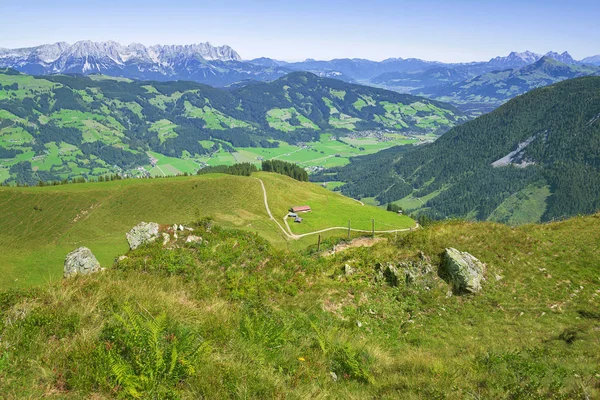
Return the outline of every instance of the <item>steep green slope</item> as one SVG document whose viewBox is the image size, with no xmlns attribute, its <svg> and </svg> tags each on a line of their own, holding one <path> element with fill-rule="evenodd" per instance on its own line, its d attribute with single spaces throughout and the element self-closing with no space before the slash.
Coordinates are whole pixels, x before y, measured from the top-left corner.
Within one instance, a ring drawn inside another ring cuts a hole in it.
<svg viewBox="0 0 600 400">
<path fill-rule="evenodd" d="M 191 172 L 201 167 L 200 157 L 219 153 L 227 156 L 237 148 L 277 148 L 281 143 L 318 142 L 322 133 L 341 135 L 364 130 L 388 130 L 401 133 L 420 134 L 442 133 L 464 119 L 461 113 L 450 106 L 418 97 L 354 85 L 331 79 L 323 79 L 308 73 L 294 73 L 271 83 L 262 83 L 231 90 L 219 89 L 192 82 L 143 82 L 97 76 L 56 76 L 34 77 L 17 73 L 11 70 L 1 70 L 0 75 L 0 181 L 35 184 L 39 181 L 63 180 L 79 176 L 89 177 L 118 172 L 130 175 L 148 175 L 153 166 L 161 166 L 161 158 L 185 159 L 178 171 Z M 175 171 L 158 169 L 167 175 Z"/>
<path fill-rule="evenodd" d="M 302 234 L 331 227 L 346 226 L 348 219 L 352 219 L 352 228 L 369 230 L 374 217 L 377 231 L 407 228 L 415 225 L 410 218 L 396 215 L 375 207 L 363 206 L 354 200 L 309 183 L 296 181 L 284 176 L 268 173 L 258 173 L 249 178 L 226 175 L 211 175 L 158 179 L 133 179 L 119 181 L 30 188 L 0 187 L 0 287 L 25 286 L 60 277 L 65 254 L 80 246 L 90 247 L 104 265 L 109 265 L 115 257 L 128 249 L 124 234 L 141 221 L 153 221 L 166 224 L 191 222 L 203 217 L 211 217 L 221 225 L 256 232 L 278 247 L 302 248 L 317 243 L 317 236 L 308 236 L 298 240 L 290 240 L 269 217 L 266 210 L 259 178 L 263 181 L 267 192 L 269 205 L 275 217 L 283 226 L 283 218 L 291 206 L 308 204 L 314 211 L 304 216 L 304 224 L 291 224 L 292 233 Z M 346 235 L 344 230 L 323 233 L 324 237 Z"/>
<path fill-rule="evenodd" d="M 434 143 L 419 148 L 407 147 L 394 148 L 372 156 L 355 159 L 349 166 L 314 178 L 318 180 L 348 181 L 341 191 L 355 197 L 376 197 L 382 203 L 400 200 L 399 204 L 406 206 L 410 199 L 411 209 L 421 209 L 434 218 L 463 217 L 478 219 L 493 219 L 509 222 L 528 222 L 547 221 L 583 213 L 588 214 L 600 210 L 600 77 L 588 77 L 570 80 L 547 87 L 538 89 L 512 100 L 495 111 L 451 130 Z M 519 197 L 526 204 L 524 209 L 515 206 Z M 413 202 L 414 198 L 421 198 L 420 204 Z"/>
<path fill-rule="evenodd" d="M 305 398 L 464 399 L 594 399 L 600 397 L 600 298 L 598 294 L 600 255 L 599 215 L 544 225 L 531 225 L 516 229 L 493 223 L 444 223 L 414 232 L 394 242 L 350 250 L 328 257 L 276 250 L 256 235 L 213 227 L 210 232 L 199 226 L 193 234 L 204 237 L 203 244 L 184 244 L 184 238 L 164 249 L 160 243 L 138 249 L 102 273 L 65 280 L 32 289 L 0 293 L 0 393 L 6 398 L 190 398 L 301 399 Z M 469 252 L 488 264 L 481 294 L 457 297 L 436 273 L 442 251 L 449 246 Z M 430 262 L 434 270 L 412 283 L 376 279 L 378 266 Z M 346 264 L 354 271 L 346 275 Z"/>
<path fill-rule="evenodd" d="M 512 98 L 536 88 L 549 85 L 567 79 L 592 75 L 600 75 L 600 68 L 589 65 L 571 65 L 565 64 L 548 57 L 542 57 L 539 61 L 518 69 L 511 69 L 500 71 L 494 71 L 458 82 L 454 82 L 444 86 L 438 86 L 412 91 L 416 94 L 423 95 L 453 104 L 469 113 L 476 113 L 489 112 Z"/>
</svg>

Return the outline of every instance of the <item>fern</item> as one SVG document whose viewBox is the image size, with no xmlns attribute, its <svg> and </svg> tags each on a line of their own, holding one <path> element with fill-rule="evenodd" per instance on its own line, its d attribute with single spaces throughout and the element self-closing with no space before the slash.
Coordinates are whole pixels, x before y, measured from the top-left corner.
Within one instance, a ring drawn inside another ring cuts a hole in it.
<svg viewBox="0 0 600 400">
<path fill-rule="evenodd" d="M 106 335 L 113 340 L 101 347 L 108 361 L 110 377 L 121 389 L 123 394 L 132 398 L 165 397 L 172 392 L 178 383 L 195 373 L 194 363 L 200 354 L 208 350 L 208 344 L 202 341 L 194 335 L 175 335 L 165 314 L 154 317 L 146 311 L 142 313 L 136 310 L 129 304 L 124 304 L 123 313 L 114 315 L 115 324 L 106 328 Z"/>
<path fill-rule="evenodd" d="M 323 354 L 326 355 L 328 351 L 327 352 L 327 347 L 326 338 L 322 331 L 311 321 L 310 322 L 311 327 L 316 334 L 317 341 L 320 348 Z"/>
<path fill-rule="evenodd" d="M 339 343 L 336 330 L 329 331 L 327 334 L 317 327 L 315 323 L 310 320 L 310 325 L 316 335 L 316 341 L 324 356 L 326 356 L 329 362 L 331 370 L 338 375 L 349 379 L 353 379 L 367 383 L 373 383 L 374 380 L 369 371 L 371 359 L 366 350 L 356 351 L 349 342 Z"/>
<path fill-rule="evenodd" d="M 264 311 L 253 310 L 243 316 L 240 322 L 240 334 L 247 340 L 259 344 L 267 348 L 275 348 L 284 344 L 287 340 L 288 327 L 273 315 Z"/>
</svg>

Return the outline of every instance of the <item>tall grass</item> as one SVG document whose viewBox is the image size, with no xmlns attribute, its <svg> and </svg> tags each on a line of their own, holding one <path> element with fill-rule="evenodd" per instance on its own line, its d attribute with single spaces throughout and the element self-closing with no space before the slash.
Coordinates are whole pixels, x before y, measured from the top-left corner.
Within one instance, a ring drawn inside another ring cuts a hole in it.
<svg viewBox="0 0 600 400">
<path fill-rule="evenodd" d="M 600 355 L 598 275 L 600 232 L 595 228 L 600 216 L 590 216 L 547 225 L 526 226 L 516 229 L 497 224 L 453 222 L 436 224 L 407 236 L 369 248 L 354 248 L 328 257 L 276 249 L 257 234 L 225 229 L 204 221 L 191 234 L 204 237 L 203 243 L 187 244 L 182 237 L 174 248 L 155 243 L 133 251 L 107 271 L 32 288 L 0 293 L 0 393 L 7 398 L 237 398 L 430 398 L 583 399 L 600 397 Z M 431 259 L 435 271 L 445 246 L 468 251 L 488 264 L 482 293 L 471 296 L 453 296 L 449 286 L 433 272 L 420 283 L 398 282 L 397 286 L 376 278 L 378 266 L 420 259 L 421 250 Z M 355 273 L 346 276 L 343 265 L 350 264 Z"/>
</svg>

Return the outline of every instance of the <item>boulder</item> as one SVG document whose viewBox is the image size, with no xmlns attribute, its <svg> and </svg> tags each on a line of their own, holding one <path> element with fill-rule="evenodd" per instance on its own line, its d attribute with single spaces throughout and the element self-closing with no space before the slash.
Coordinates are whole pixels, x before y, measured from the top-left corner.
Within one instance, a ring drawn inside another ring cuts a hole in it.
<svg viewBox="0 0 600 400">
<path fill-rule="evenodd" d="M 79 274 L 87 275 L 101 270 L 101 266 L 89 248 L 81 247 L 67 254 L 64 265 L 64 277 L 67 278 Z"/>
<path fill-rule="evenodd" d="M 144 244 L 154 242 L 158 236 L 159 232 L 159 224 L 152 222 L 148 223 L 142 222 L 130 230 L 126 235 L 131 250 L 133 250 Z"/>
<path fill-rule="evenodd" d="M 485 269 L 485 265 L 472 255 L 466 252 L 461 252 L 453 248 L 446 248 L 443 257 L 443 272 L 453 286 L 455 292 L 462 293 L 475 293 L 481 291 L 481 282 L 484 278 Z"/>
</svg>

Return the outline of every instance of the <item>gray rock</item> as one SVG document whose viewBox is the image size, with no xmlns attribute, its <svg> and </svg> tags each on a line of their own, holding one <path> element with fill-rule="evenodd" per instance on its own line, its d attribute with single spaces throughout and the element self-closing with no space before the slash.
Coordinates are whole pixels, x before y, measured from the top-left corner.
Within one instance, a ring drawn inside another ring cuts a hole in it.
<svg viewBox="0 0 600 400">
<path fill-rule="evenodd" d="M 424 277 L 429 275 L 433 272 L 433 268 L 429 261 L 428 257 L 425 258 L 421 257 L 421 259 L 417 261 L 403 262 L 398 265 L 398 269 L 402 272 L 406 284 L 413 284 L 419 282 Z"/>
<path fill-rule="evenodd" d="M 169 243 L 171 238 L 169 234 L 165 232 L 162 233 L 163 241 L 163 246 L 165 246 Z"/>
<path fill-rule="evenodd" d="M 444 272 L 456 292 L 461 293 L 475 293 L 481 291 L 481 282 L 484 278 L 485 269 L 485 265 L 472 255 L 466 252 L 461 252 L 453 248 L 446 248 L 443 257 L 443 262 Z"/>
<path fill-rule="evenodd" d="M 422 287 L 424 283 L 427 283 L 430 279 L 434 279 L 432 273 L 434 269 L 430 262 L 428 257 L 423 257 L 416 261 L 403 261 L 395 265 L 392 263 L 387 263 L 385 266 L 380 264 L 376 264 L 376 272 L 375 281 L 384 281 L 393 286 L 398 286 L 402 283 L 411 284 L 418 284 Z"/>
<path fill-rule="evenodd" d="M 345 264 L 344 267 L 344 274 L 347 276 L 353 275 L 355 273 L 355 269 L 350 266 L 349 264 Z"/>
<path fill-rule="evenodd" d="M 203 240 L 202 237 L 191 235 L 187 237 L 185 242 L 188 243 L 202 243 Z"/>
<path fill-rule="evenodd" d="M 335 372 L 331 371 L 330 374 L 331 377 L 334 382 L 337 382 L 338 378 L 337 374 Z"/>
<path fill-rule="evenodd" d="M 159 226 L 157 223 L 152 222 L 148 223 L 142 222 L 134 227 L 126 235 L 131 250 L 133 250 L 144 244 L 150 243 L 155 241 L 158 236 Z"/>
<path fill-rule="evenodd" d="M 81 247 L 67 254 L 64 265 L 64 277 L 67 278 L 79 274 L 85 275 L 96 272 L 101 270 L 101 266 L 89 248 Z"/>
<path fill-rule="evenodd" d="M 180 223 L 179 228 L 179 230 L 182 231 L 184 230 L 184 228 Z"/>
<path fill-rule="evenodd" d="M 394 265 L 390 264 L 388 264 L 383 270 L 383 274 L 384 278 L 390 285 L 394 286 L 398 286 L 399 284 L 399 275 L 398 270 Z"/>
</svg>

